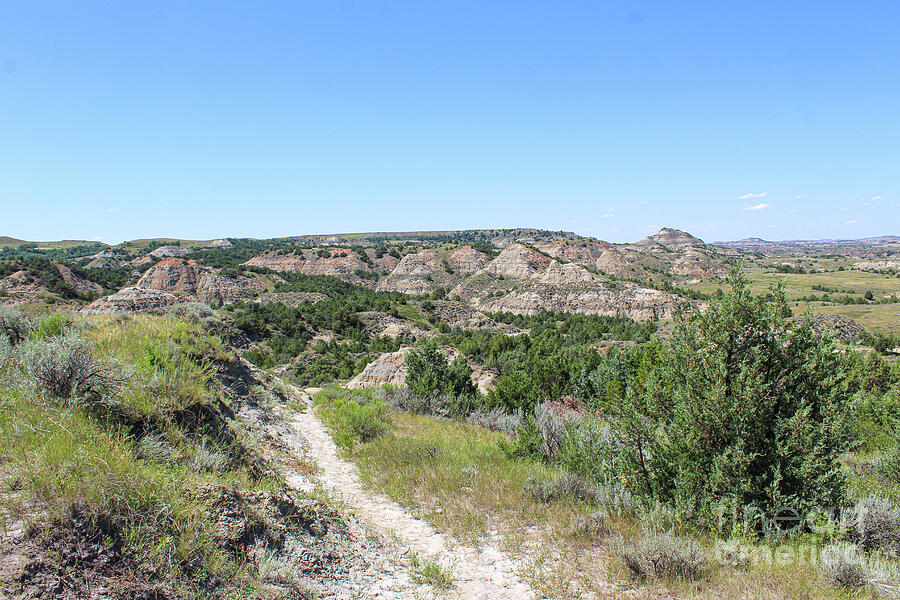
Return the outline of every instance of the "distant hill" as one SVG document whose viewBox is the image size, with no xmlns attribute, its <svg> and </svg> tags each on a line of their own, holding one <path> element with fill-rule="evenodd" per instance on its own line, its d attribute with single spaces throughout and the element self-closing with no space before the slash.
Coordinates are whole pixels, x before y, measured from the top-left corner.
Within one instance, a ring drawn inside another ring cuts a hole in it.
<svg viewBox="0 0 900 600">
<path fill-rule="evenodd" d="M 761 253 L 768 257 L 804 256 L 823 255 L 831 254 L 862 258 L 890 257 L 900 254 L 900 236 L 892 235 L 856 239 L 785 240 L 775 241 L 765 240 L 757 237 L 753 237 L 735 241 L 724 241 L 714 242 L 715 246 L 748 252 Z"/>
</svg>

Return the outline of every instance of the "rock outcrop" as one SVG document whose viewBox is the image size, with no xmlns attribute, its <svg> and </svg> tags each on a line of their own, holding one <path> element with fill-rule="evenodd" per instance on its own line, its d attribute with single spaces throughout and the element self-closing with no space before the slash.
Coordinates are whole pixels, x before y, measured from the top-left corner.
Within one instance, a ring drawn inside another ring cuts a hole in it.
<svg viewBox="0 0 900 600">
<path fill-rule="evenodd" d="M 181 257 L 191 252 L 191 249 L 179 246 L 162 246 L 149 252 L 149 256 L 156 258 Z"/>
<path fill-rule="evenodd" d="M 57 263 L 55 266 L 63 280 L 74 288 L 80 293 L 85 294 L 98 294 L 103 292 L 103 288 L 98 284 L 90 281 L 73 273 L 69 267 Z"/>
<path fill-rule="evenodd" d="M 662 228 L 655 234 L 646 237 L 636 242 L 634 246 L 647 247 L 657 245 L 662 246 L 670 250 L 675 250 L 691 246 L 701 246 L 705 243 L 700 239 L 681 230 L 670 228 Z"/>
<path fill-rule="evenodd" d="M 90 260 L 85 264 L 85 268 L 99 268 L 118 267 L 127 264 L 129 260 L 128 256 L 113 249 L 106 249 L 88 258 Z"/>
<path fill-rule="evenodd" d="M 312 304 L 329 299 L 326 294 L 315 292 L 271 292 L 261 294 L 253 300 L 259 303 L 280 303 L 290 307 L 296 307 L 303 303 L 307 302 Z"/>
<path fill-rule="evenodd" d="M 412 347 L 404 347 L 396 352 L 382 354 L 376 359 L 368 364 L 363 371 L 343 386 L 349 389 L 354 389 L 380 387 L 385 385 L 400 386 L 405 385 L 408 372 L 405 360 Z M 497 374 L 479 365 L 470 362 L 469 365 L 472 370 L 472 381 L 481 393 L 487 393 L 493 386 Z M 440 347 L 441 351 L 447 356 L 448 361 L 454 360 L 460 354 L 454 347 Z"/>
<path fill-rule="evenodd" d="M 366 250 L 366 261 L 357 252 L 346 248 L 328 248 L 312 248 L 299 250 L 286 254 L 268 252 L 252 258 L 243 264 L 262 267 L 281 272 L 293 272 L 308 275 L 325 275 L 337 277 L 351 283 L 373 285 L 372 277 L 387 273 L 397 265 L 398 259 L 387 254 L 375 259 L 373 250 Z"/>
<path fill-rule="evenodd" d="M 175 295 L 164 291 L 133 287 L 127 287 L 111 295 L 101 298 L 82 308 L 80 312 L 87 315 L 131 312 L 162 311 L 180 301 Z"/>
<path fill-rule="evenodd" d="M 624 316 L 637 320 L 660 319 L 669 317 L 682 299 L 675 295 L 634 284 L 619 284 L 615 287 L 602 283 L 587 283 L 563 286 L 557 286 L 533 281 L 506 291 L 498 290 L 499 296 L 490 285 L 484 291 L 467 287 L 451 292 L 456 295 L 469 298 L 469 302 L 474 308 L 487 312 L 510 312 L 516 314 L 534 314 L 544 311 L 566 312 L 612 316 Z"/>
<path fill-rule="evenodd" d="M 261 282 L 251 277 L 232 278 L 219 275 L 215 269 L 201 266 L 192 260 L 171 257 L 163 260 L 149 268 L 134 286 L 124 288 L 116 293 L 96 301 L 81 310 L 86 314 L 97 314 L 115 312 L 136 312 L 161 309 L 180 302 L 198 301 L 222 306 L 240 299 L 251 299 L 265 289 Z"/>
<path fill-rule="evenodd" d="M 191 259 L 167 258 L 148 269 L 138 281 L 135 287 L 150 290 L 163 291 L 188 300 L 194 299 L 221 306 L 239 299 L 251 298 L 263 290 L 263 285 L 254 278 L 246 277 L 231 278 L 219 275 L 214 269 L 201 266 Z"/>
<path fill-rule="evenodd" d="M 383 312 L 373 311 L 357 312 L 357 316 L 370 334 L 377 336 L 381 336 L 393 338 L 402 337 L 417 341 L 424 338 L 432 337 L 433 334 L 421 328 L 408 320 L 402 319 Z"/>
<path fill-rule="evenodd" d="M 852 318 L 841 315 L 830 315 L 818 314 L 813 317 L 812 322 L 812 326 L 813 330 L 820 334 L 827 332 L 833 333 L 836 339 L 846 342 L 850 342 L 854 341 L 862 334 L 866 332 L 865 328 Z"/>
<path fill-rule="evenodd" d="M 451 250 L 429 249 L 421 252 L 408 254 L 402 258 L 393 270 L 375 288 L 380 291 L 397 291 L 409 294 L 420 294 L 433 292 L 439 287 L 448 288 L 454 286 L 464 277 L 476 272 L 489 261 L 486 254 L 469 246 L 462 246 Z"/>
<path fill-rule="evenodd" d="M 184 260 L 176 258 L 167 258 L 149 268 L 137 282 L 136 288 L 163 291 L 177 295 L 196 295 L 198 291 L 200 280 L 203 275 L 211 272 L 211 269 L 202 267 L 192 260 Z"/>
<path fill-rule="evenodd" d="M 527 278 L 542 272 L 549 266 L 551 259 L 545 255 L 520 243 L 511 243 L 502 252 L 480 271 L 483 272 L 506 277 Z"/>
<path fill-rule="evenodd" d="M 580 264 L 574 263 L 563 263 L 521 243 L 511 243 L 492 261 L 450 291 L 450 297 L 458 297 L 477 310 L 488 312 L 510 312 L 518 314 L 534 314 L 545 310 L 614 316 L 619 315 L 641 320 L 668 317 L 680 301 L 679 296 L 631 283 L 612 281 Z M 554 242 L 550 247 L 561 254 L 587 261 L 593 260 L 594 254 L 608 251 L 600 245 L 571 248 Z"/>
<path fill-rule="evenodd" d="M 395 352 L 383 354 L 370 363 L 344 386 L 349 389 L 356 389 L 376 387 L 387 385 L 400 386 L 404 385 L 408 371 L 405 362 L 405 358 L 411 348 L 405 347 Z"/>
</svg>

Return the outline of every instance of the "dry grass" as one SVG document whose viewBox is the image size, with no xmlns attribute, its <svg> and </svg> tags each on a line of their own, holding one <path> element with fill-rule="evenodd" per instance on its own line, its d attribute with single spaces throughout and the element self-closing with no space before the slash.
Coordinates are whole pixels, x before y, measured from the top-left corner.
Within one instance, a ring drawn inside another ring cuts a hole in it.
<svg viewBox="0 0 900 600">
<path fill-rule="evenodd" d="M 555 481 L 563 475 L 558 469 L 539 463 L 507 459 L 498 445 L 505 436 L 467 423 L 402 413 L 392 415 L 392 429 L 387 435 L 356 448 L 349 456 L 359 465 L 363 481 L 370 487 L 384 492 L 439 529 L 474 544 L 486 539 L 496 539 L 504 549 L 519 557 L 523 565 L 521 576 L 545 598 L 621 598 L 627 591 L 628 597 L 645 598 L 673 597 L 718 599 L 775 598 L 840 598 L 843 593 L 828 584 L 816 569 L 807 564 L 771 565 L 763 563 L 741 567 L 719 566 L 713 560 L 704 577 L 694 583 L 676 578 L 651 582 L 634 581 L 624 564 L 611 555 L 612 536 L 620 535 L 630 542 L 639 542 L 645 534 L 641 521 L 627 514 L 597 513 L 598 508 L 566 494 L 546 504 L 525 492 L 529 481 Z M 696 540 L 711 551 L 711 540 L 701 537 Z"/>
</svg>

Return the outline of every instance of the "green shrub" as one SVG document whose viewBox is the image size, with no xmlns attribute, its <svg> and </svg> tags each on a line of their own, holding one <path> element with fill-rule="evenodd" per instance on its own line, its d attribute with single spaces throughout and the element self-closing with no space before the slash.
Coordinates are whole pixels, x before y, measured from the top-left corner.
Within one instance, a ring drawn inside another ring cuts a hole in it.
<svg viewBox="0 0 900 600">
<path fill-rule="evenodd" d="M 70 318 L 66 314 L 58 313 L 45 318 L 39 321 L 31 335 L 32 339 L 45 340 L 63 335 L 70 325 Z"/>
<path fill-rule="evenodd" d="M 845 361 L 831 342 L 814 333 L 808 320 L 789 324 L 790 310 L 780 287 L 768 295 L 753 297 L 741 275 L 732 275 L 730 294 L 711 300 L 708 309 L 679 312 L 673 332 L 659 359 L 638 372 L 623 398 L 607 403 L 612 439 L 622 447 L 616 458 L 616 468 L 637 494 L 675 506 L 681 514 L 708 517 L 708 511 L 722 504 L 751 507 L 765 513 L 787 505 L 801 514 L 822 505 L 840 506 L 845 484 L 839 461 L 849 442 L 841 429 L 848 396 L 840 383 L 845 374 Z"/>
<path fill-rule="evenodd" d="M 389 428 L 387 404 L 382 400 L 373 398 L 370 390 L 347 391 L 336 388 L 330 388 L 318 393 L 314 396 L 314 403 L 322 407 L 321 415 L 331 430 L 335 444 L 343 448 L 351 448 L 358 443 L 363 443 L 385 434 Z"/>
<path fill-rule="evenodd" d="M 476 392 L 475 387 L 471 380 L 471 370 L 464 358 L 460 355 L 450 364 L 434 343 L 427 343 L 419 349 L 413 350 L 408 353 L 405 360 L 408 371 L 406 382 L 411 392 L 416 395 L 437 394 L 445 394 L 453 396 L 472 395 Z"/>
<path fill-rule="evenodd" d="M 0 336 L 4 337 L 9 341 L 10 345 L 14 346 L 24 341 L 28 338 L 34 327 L 32 322 L 19 311 L 15 309 L 6 307 L 0 307 Z"/>
<path fill-rule="evenodd" d="M 55 397 L 66 398 L 76 395 L 86 396 L 92 394 L 100 394 L 118 389 L 127 375 L 122 365 L 116 361 L 95 357 L 93 345 L 82 337 L 70 334 L 44 341 L 34 340 L 24 345 L 20 351 L 20 356 L 32 380 L 45 392 Z"/>
</svg>

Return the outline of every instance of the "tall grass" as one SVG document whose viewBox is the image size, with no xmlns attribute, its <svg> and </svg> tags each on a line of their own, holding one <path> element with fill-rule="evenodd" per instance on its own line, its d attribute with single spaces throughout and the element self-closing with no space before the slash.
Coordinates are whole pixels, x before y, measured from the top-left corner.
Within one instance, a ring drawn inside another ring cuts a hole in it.
<svg viewBox="0 0 900 600">
<path fill-rule="evenodd" d="M 27 354 L 53 347 L 71 335 L 61 320 L 48 320 L 40 336 L 0 352 L 0 454 L 5 460 L 0 468 L 18 478 L 23 496 L 46 516 L 45 525 L 64 524 L 77 513 L 111 521 L 127 547 L 152 565 L 155 572 L 172 581 L 186 575 L 189 581 L 238 580 L 249 586 L 244 559 L 226 552 L 215 541 L 218 515 L 213 505 L 217 489 L 269 486 L 226 455 L 235 449 L 221 444 L 205 430 L 191 430 L 172 417 L 175 411 L 222 402 L 211 383 L 212 361 L 223 359 L 224 349 L 220 340 L 204 333 L 196 323 L 186 323 L 171 316 L 155 317 L 144 316 L 131 318 L 101 317 L 78 321 L 81 358 L 120 366 L 121 385 L 92 390 L 105 398 L 100 405 L 84 397 L 86 390 L 73 386 L 66 394 L 50 393 L 31 383 Z M 51 353 L 43 357 L 62 372 L 74 366 Z"/>
</svg>

